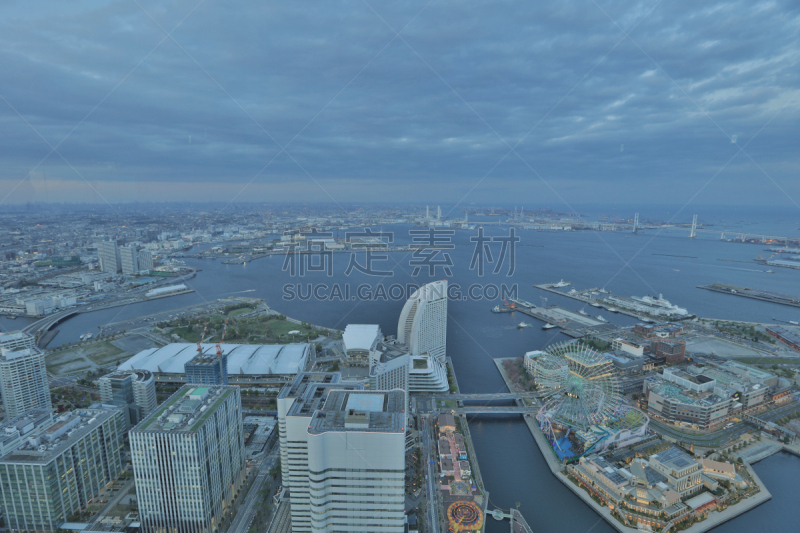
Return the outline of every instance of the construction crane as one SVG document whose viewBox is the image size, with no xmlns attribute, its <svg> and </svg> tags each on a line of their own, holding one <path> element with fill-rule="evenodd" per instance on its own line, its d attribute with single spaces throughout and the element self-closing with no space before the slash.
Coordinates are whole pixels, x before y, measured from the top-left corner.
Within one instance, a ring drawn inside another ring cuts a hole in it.
<svg viewBox="0 0 800 533">
<path fill-rule="evenodd" d="M 200 340 L 197 343 L 197 350 L 198 354 L 202 353 L 202 349 L 201 344 L 205 339 L 208 323 L 207 321 L 204 325 L 203 331 L 202 331 Z"/>
<path fill-rule="evenodd" d="M 224 324 L 223 331 L 221 336 L 220 341 L 217 342 L 216 347 L 216 352 L 217 356 L 222 355 L 222 351 L 221 344 L 224 340 L 227 329 L 228 319 L 226 319 Z"/>
<path fill-rule="evenodd" d="M 515 305 L 512 301 L 512 303 L 510 303 L 504 298 L 502 298 L 508 308 L 513 310 L 514 308 L 515 310 Z"/>
</svg>

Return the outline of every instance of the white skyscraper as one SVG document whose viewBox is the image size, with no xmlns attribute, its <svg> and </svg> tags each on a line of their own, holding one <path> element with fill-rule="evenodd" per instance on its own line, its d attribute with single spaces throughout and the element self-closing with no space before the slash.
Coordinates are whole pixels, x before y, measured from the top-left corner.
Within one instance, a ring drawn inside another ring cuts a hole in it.
<svg viewBox="0 0 800 533">
<path fill-rule="evenodd" d="M 321 407 L 329 391 L 333 388 L 345 387 L 340 381 L 340 373 L 308 373 L 299 373 L 291 384 L 284 387 L 277 398 L 278 425 L 281 455 L 282 486 L 289 491 L 292 529 L 292 533 L 311 532 L 311 526 L 308 457 L 308 427 L 315 411 Z M 362 385 L 350 384 L 347 387 L 353 390 L 362 388 Z"/>
<path fill-rule="evenodd" d="M 398 342 L 408 345 L 411 355 L 419 355 L 427 353 L 434 359 L 443 362 L 446 357 L 447 299 L 447 289 L 448 283 L 445 279 L 424 285 L 414 292 L 403 308 L 399 319 L 397 337 Z"/>
<path fill-rule="evenodd" d="M 50 395 L 48 377 L 46 372 L 44 355 L 42 351 L 35 347 L 7 349 L 3 347 L 0 351 L 0 385 L 6 417 L 11 418 L 17 417 L 32 409 L 50 409 L 52 405 Z"/>
<path fill-rule="evenodd" d="M 308 427 L 308 461 L 311 510 L 311 531 L 317 533 L 349 533 L 358 532 L 381 533 L 404 533 L 405 437 L 406 429 L 405 392 L 401 390 L 385 391 L 350 391 L 333 389 L 329 392 L 322 409 L 315 412 Z"/>
<path fill-rule="evenodd" d="M 6 350 L 6 351 L 19 348 L 36 348 L 36 341 L 34 337 L 27 333 L 19 331 L 13 331 L 5 333 L 0 332 L 0 350 Z"/>
<path fill-rule="evenodd" d="M 120 254 L 121 269 L 123 274 L 130 275 L 139 271 L 137 251 L 136 247 L 131 245 L 132 246 L 123 246 L 119 248 Z"/>
<path fill-rule="evenodd" d="M 115 274 L 119 271 L 119 266 L 117 244 L 113 241 L 101 241 L 98 245 L 98 256 L 100 263 L 101 271 Z"/>
<path fill-rule="evenodd" d="M 129 433 L 131 452 L 142 532 L 213 533 L 222 527 L 222 523 L 244 478 L 245 470 L 245 456 L 240 388 L 233 386 L 209 387 L 187 386 L 182 387 Z"/>
<path fill-rule="evenodd" d="M 292 533 L 353 532 L 402 532 L 404 520 L 405 393 L 401 390 L 385 391 L 364 391 L 360 384 L 341 383 L 339 373 L 302 373 L 279 393 L 277 402 L 283 486 L 289 491 Z"/>
</svg>

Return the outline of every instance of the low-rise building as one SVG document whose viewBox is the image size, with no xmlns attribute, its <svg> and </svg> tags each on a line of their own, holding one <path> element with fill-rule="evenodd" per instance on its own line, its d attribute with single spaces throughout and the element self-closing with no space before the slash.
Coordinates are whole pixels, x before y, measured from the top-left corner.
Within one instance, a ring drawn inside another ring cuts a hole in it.
<svg viewBox="0 0 800 533">
<path fill-rule="evenodd" d="M 649 465 L 654 469 L 667 478 L 667 482 L 672 489 L 684 496 L 696 493 L 702 489 L 701 470 L 701 465 L 690 456 L 681 450 L 675 447 L 671 447 L 666 450 L 650 456 L 649 459 Z"/>
<path fill-rule="evenodd" d="M 650 341 L 650 351 L 656 356 L 664 356 L 668 365 L 683 362 L 685 358 L 686 347 L 686 343 L 682 341 L 666 340 L 659 339 Z"/>
<path fill-rule="evenodd" d="M 371 324 L 348 324 L 343 332 L 342 339 L 347 357 L 351 358 L 367 360 L 371 353 L 376 349 L 378 344 L 383 338 L 379 325 Z"/>
</svg>

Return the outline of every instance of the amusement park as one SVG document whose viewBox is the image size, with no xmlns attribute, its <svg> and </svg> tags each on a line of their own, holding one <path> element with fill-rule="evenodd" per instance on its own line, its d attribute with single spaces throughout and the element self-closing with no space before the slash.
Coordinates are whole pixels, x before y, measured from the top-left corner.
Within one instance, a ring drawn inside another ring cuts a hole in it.
<svg viewBox="0 0 800 533">
<path fill-rule="evenodd" d="M 601 353 L 580 342 L 570 342 L 553 345 L 539 355 L 533 363 L 534 381 L 541 396 L 541 407 L 536 415 L 537 424 L 547 438 L 552 449 L 562 464 L 572 463 L 588 453 L 599 453 L 611 447 L 620 447 L 635 443 L 646 436 L 649 420 L 647 415 L 624 402 L 618 372 L 612 362 Z"/>
</svg>

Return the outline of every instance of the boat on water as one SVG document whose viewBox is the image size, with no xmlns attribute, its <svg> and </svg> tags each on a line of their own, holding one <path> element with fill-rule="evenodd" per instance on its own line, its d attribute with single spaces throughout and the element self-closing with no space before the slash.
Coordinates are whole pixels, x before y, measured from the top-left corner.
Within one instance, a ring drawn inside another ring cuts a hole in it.
<svg viewBox="0 0 800 533">
<path fill-rule="evenodd" d="M 527 328 L 531 326 L 531 324 L 523 322 L 520 322 L 517 327 L 520 329 L 522 329 Z"/>
<path fill-rule="evenodd" d="M 609 322 L 604 318 L 602 316 L 602 315 L 597 315 L 596 319 L 602 322 Z"/>
<path fill-rule="evenodd" d="M 83 341 L 86 339 L 86 334 L 84 334 L 80 336 L 80 340 Z"/>
<path fill-rule="evenodd" d="M 577 312 L 580 314 L 586 316 L 588 316 L 588 313 L 587 313 L 582 309 Z"/>
<path fill-rule="evenodd" d="M 514 310 L 507 307 L 502 307 L 498 305 L 494 306 L 496 307 L 491 308 L 492 313 L 500 313 L 511 312 Z"/>
<path fill-rule="evenodd" d="M 613 313 L 619 313 L 619 310 L 615 308 L 611 307 L 609 307 L 608 310 Z"/>
<path fill-rule="evenodd" d="M 553 284 L 552 288 L 558 288 L 565 287 L 571 285 L 571 282 L 566 282 L 562 279 L 557 283 Z"/>
<path fill-rule="evenodd" d="M 91 333 L 87 333 L 85 339 L 87 340 L 91 339 L 93 335 Z"/>
<path fill-rule="evenodd" d="M 546 330 L 558 327 L 559 326 L 552 324 L 548 323 L 543 326 L 542 325 L 542 329 Z"/>
<path fill-rule="evenodd" d="M 594 307 L 599 308 L 602 306 L 599 303 L 593 302 L 589 305 L 592 305 Z"/>
<path fill-rule="evenodd" d="M 766 273 L 774 273 L 774 271 L 770 269 L 763 271 Z"/>
</svg>

